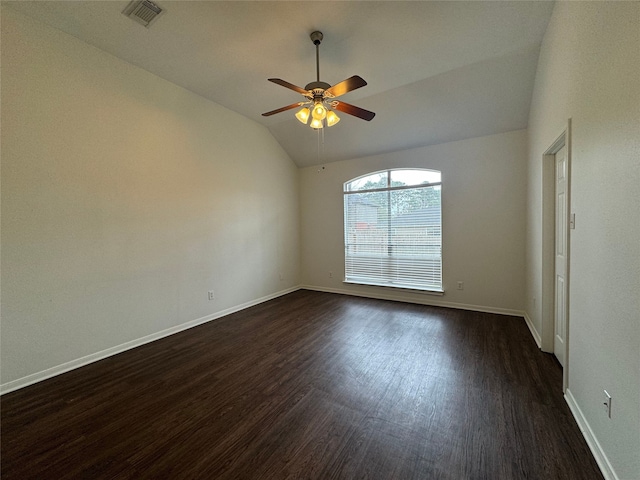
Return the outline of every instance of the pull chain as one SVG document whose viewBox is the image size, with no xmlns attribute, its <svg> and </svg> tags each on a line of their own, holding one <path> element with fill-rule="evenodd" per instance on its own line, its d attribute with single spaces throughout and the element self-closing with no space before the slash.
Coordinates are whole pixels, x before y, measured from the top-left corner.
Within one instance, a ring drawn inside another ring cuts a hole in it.
<svg viewBox="0 0 640 480">
<path fill-rule="evenodd" d="M 325 144 L 324 139 L 324 128 L 320 128 L 322 129 L 317 129 L 317 162 L 320 163 L 321 157 L 323 161 L 324 159 L 324 148 Z"/>
</svg>

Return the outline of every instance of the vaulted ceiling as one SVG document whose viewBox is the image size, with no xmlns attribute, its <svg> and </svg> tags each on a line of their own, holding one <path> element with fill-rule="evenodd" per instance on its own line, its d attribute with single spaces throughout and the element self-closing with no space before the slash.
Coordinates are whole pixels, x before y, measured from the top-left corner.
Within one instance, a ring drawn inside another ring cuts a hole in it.
<svg viewBox="0 0 640 480">
<path fill-rule="evenodd" d="M 540 45 L 553 8 L 553 1 L 376 1 L 304 2 L 278 1 L 156 1 L 166 11 L 147 29 L 121 14 L 127 5 L 126 1 L 86 1 L 8 2 L 12 8 L 37 19 L 266 126 L 299 167 L 526 128 Z M 260 114 L 304 99 L 298 93 L 266 81 L 274 76 L 303 87 L 315 79 L 315 48 L 308 36 L 315 29 L 325 33 L 320 50 L 320 79 L 332 85 L 355 74 L 364 78 L 369 85 L 344 95 L 344 101 L 377 112 L 371 123 L 341 113 L 341 123 L 325 130 L 323 137 L 294 118 L 295 109 L 266 118 Z"/>
</svg>

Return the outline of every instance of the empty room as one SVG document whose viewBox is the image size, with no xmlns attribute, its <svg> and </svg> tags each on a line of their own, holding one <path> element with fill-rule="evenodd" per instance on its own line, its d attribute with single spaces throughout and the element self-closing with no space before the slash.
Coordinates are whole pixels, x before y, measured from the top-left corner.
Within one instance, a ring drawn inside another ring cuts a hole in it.
<svg viewBox="0 0 640 480">
<path fill-rule="evenodd" d="M 547 479 L 640 480 L 640 1 L 547 1 L 9 1 L 1 1 L 0 133 L 1 137 L 0 314 L 1 471 L 2 479 Z"/>
</svg>

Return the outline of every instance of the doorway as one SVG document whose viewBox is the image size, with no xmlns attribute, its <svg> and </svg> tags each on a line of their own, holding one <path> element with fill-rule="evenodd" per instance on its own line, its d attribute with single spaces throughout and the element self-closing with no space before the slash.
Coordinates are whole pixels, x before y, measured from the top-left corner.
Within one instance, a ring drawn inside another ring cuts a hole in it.
<svg viewBox="0 0 640 480">
<path fill-rule="evenodd" d="M 542 279 L 542 321 L 541 344 L 542 350 L 554 354 L 563 369 L 563 392 L 568 387 L 569 340 L 570 336 L 569 301 L 570 231 L 570 190 L 571 166 L 570 120 L 566 129 L 553 143 L 543 155 L 542 229 L 543 235 L 542 248 L 543 252 Z"/>
<path fill-rule="evenodd" d="M 555 153 L 555 209 L 554 288 L 554 345 L 553 352 L 559 363 L 564 367 L 566 343 L 565 341 L 566 331 L 567 305 L 567 285 L 566 281 L 567 263 L 567 250 L 568 236 L 566 227 L 568 216 L 567 208 L 568 204 L 567 195 L 567 165 L 566 146 L 562 146 L 560 150 Z"/>
</svg>

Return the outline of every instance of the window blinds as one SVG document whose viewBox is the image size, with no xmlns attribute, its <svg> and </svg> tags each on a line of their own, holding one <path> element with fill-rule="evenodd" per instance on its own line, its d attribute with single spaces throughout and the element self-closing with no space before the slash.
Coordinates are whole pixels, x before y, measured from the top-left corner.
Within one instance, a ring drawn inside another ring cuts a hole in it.
<svg viewBox="0 0 640 480">
<path fill-rule="evenodd" d="M 387 171 L 383 176 L 379 171 L 376 178 L 366 177 L 345 184 L 344 199 L 345 229 L 345 281 L 356 283 L 435 291 L 442 291 L 441 232 L 441 185 L 438 172 L 438 182 L 425 182 L 415 185 L 408 185 L 406 181 L 393 181 L 395 171 Z"/>
</svg>

